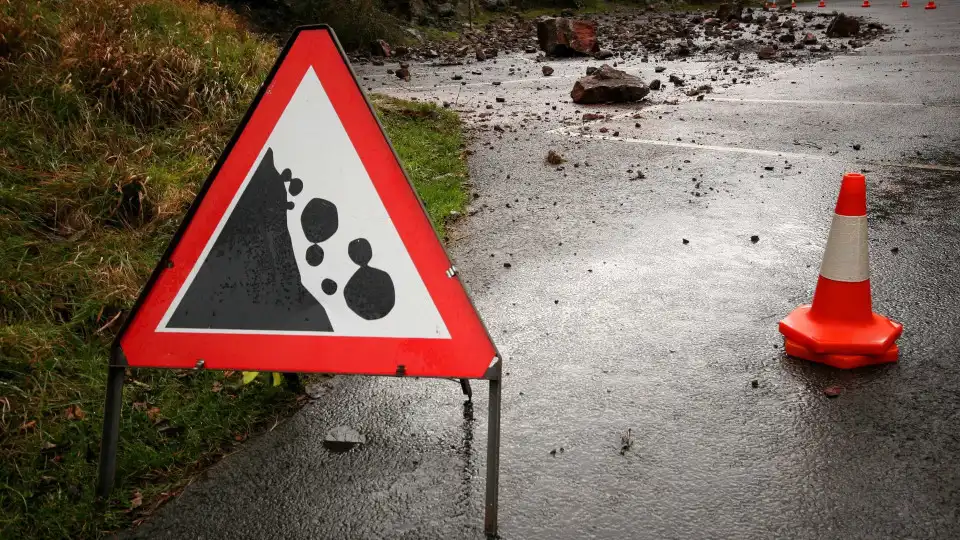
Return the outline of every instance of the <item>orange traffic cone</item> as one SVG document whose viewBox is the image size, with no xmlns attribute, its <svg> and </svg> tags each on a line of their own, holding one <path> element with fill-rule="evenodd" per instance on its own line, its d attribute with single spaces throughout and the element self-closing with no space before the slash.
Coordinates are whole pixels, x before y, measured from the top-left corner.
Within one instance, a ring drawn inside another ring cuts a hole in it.
<svg viewBox="0 0 960 540">
<path fill-rule="evenodd" d="M 845 369 L 896 361 L 898 356 L 896 340 L 902 333 L 902 325 L 872 311 L 866 211 L 866 183 L 863 174 L 849 173 L 844 175 L 812 305 L 801 305 L 779 323 L 779 330 L 785 337 L 785 350 L 788 355 Z"/>
<path fill-rule="evenodd" d="M 825 0 L 820 0 L 820 1 L 817 7 L 820 8 L 825 8 L 826 6 Z"/>
<path fill-rule="evenodd" d="M 797 2 L 793 1 L 791 3 L 791 9 L 796 9 L 797 7 L 796 3 Z"/>
<path fill-rule="evenodd" d="M 910 6 L 908 0 L 903 0 L 901 3 L 900 7 L 903 8 L 909 8 Z"/>
<path fill-rule="evenodd" d="M 871 7 L 870 1 L 868 0 L 864 0 L 862 6 L 863 8 L 867 8 Z"/>
<path fill-rule="evenodd" d="M 925 9 L 929 10 L 932 9 L 936 9 L 936 5 L 934 1 L 935 0 L 930 0 L 926 6 L 925 5 Z"/>
</svg>

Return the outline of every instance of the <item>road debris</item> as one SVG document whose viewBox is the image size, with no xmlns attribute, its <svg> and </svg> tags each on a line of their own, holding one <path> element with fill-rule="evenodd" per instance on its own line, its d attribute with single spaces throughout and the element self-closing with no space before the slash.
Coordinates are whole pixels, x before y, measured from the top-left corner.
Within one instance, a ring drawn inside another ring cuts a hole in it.
<svg viewBox="0 0 960 540">
<path fill-rule="evenodd" d="M 328 431 L 325 436 L 323 443 L 324 447 L 331 451 L 339 453 L 348 451 L 358 445 L 366 444 L 366 438 L 356 430 L 347 426 L 338 426 Z"/>
<path fill-rule="evenodd" d="M 650 91 L 646 84 L 638 77 L 626 73 L 604 64 L 593 75 L 589 75 L 578 80 L 571 91 L 571 97 L 575 103 L 584 104 L 590 104 L 639 101 L 645 97 Z"/>
<path fill-rule="evenodd" d="M 591 55 L 599 52 L 600 48 L 597 39 L 597 22 L 582 20 L 572 20 L 564 17 L 554 18 L 548 18 L 537 20 L 537 35 L 539 48 L 549 56 L 562 56 Z"/>
</svg>

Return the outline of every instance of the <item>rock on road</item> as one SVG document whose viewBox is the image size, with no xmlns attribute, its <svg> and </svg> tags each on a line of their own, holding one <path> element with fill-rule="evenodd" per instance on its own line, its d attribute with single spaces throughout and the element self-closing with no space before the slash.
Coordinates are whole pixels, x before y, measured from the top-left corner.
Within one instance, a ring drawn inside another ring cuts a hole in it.
<svg viewBox="0 0 960 540">
<path fill-rule="evenodd" d="M 413 80 L 405 84 L 383 70 L 361 70 L 374 83 L 390 80 L 390 92 L 495 113 L 483 120 L 471 114 L 476 130 L 470 161 L 476 213 L 455 230 L 451 251 L 505 360 L 500 532 L 504 539 L 663 538 L 960 538 L 960 270 L 960 144 L 960 4 L 940 3 L 938 10 L 902 9 L 889 0 L 866 11 L 846 0 L 828 6 L 887 23 L 895 33 L 848 54 L 798 66 L 763 63 L 764 77 L 694 98 L 681 94 L 677 105 L 575 106 L 568 90 L 592 60 L 551 61 L 555 74 L 545 78 L 531 55 L 503 58 L 463 85 L 450 79 L 469 67 L 411 68 Z M 129 537 L 143 538 L 482 538 L 486 386 L 475 382 L 475 410 L 465 410 L 455 382 L 337 377 L 321 385 L 322 396 L 291 419 L 223 461 Z M 848 170 L 864 170 L 868 179 L 874 308 L 905 324 L 899 364 L 845 372 L 784 357 L 777 321 L 812 295 L 841 175 Z M 656 75 L 653 60 L 619 65 L 647 81 L 680 72 L 697 85 L 709 82 L 710 64 L 674 61 Z M 322 447 L 325 432 L 343 424 L 365 435 L 366 445 L 338 455 Z M 551 148 L 567 160 L 557 167 L 543 161 Z M 510 63 L 530 75 L 507 78 Z M 589 122 L 579 119 L 587 112 L 612 116 Z"/>
</svg>

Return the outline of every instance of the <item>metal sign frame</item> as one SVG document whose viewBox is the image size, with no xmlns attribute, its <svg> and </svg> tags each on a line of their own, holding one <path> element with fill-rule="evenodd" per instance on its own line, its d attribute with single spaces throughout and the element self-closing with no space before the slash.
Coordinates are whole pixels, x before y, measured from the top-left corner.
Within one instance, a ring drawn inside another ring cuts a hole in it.
<svg viewBox="0 0 960 540">
<path fill-rule="evenodd" d="M 123 385 L 127 369 L 154 369 L 154 367 L 129 366 L 120 342 L 138 311 L 144 303 L 163 271 L 171 266 L 174 250 L 189 227 L 207 193 L 268 89 L 287 55 L 302 32 L 319 30 L 328 32 L 347 69 L 360 93 L 425 215 L 426 209 L 413 187 L 410 177 L 398 156 L 357 77 L 334 31 L 327 24 L 300 26 L 294 30 L 244 116 L 194 200 L 114 339 L 109 357 L 101 448 L 98 473 L 97 496 L 104 502 L 109 496 L 115 482 Z M 473 304 L 465 285 L 461 282 L 466 297 L 495 351 L 495 355 L 483 376 L 476 379 L 489 381 L 487 462 L 484 510 L 484 533 L 496 538 L 498 529 L 499 469 L 501 408 L 502 358 L 483 321 Z M 461 387 L 468 400 L 472 399 L 472 392 L 468 379 L 461 379 Z M 444 254 L 450 259 L 440 238 L 434 230 L 434 235 Z M 453 278 L 459 273 L 455 267 L 448 269 L 448 277 Z M 198 360 L 195 369 L 205 369 L 204 360 Z M 403 370 L 398 368 L 396 376 L 408 376 Z M 428 378 L 448 378 L 417 375 Z"/>
</svg>

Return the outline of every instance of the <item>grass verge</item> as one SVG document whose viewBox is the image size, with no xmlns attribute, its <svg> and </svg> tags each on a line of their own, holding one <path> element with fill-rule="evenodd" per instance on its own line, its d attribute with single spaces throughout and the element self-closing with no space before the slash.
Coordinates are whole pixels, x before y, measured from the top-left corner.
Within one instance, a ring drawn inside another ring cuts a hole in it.
<svg viewBox="0 0 960 540">
<path fill-rule="evenodd" d="M 467 202 L 465 183 L 467 179 L 467 169 L 463 154 L 464 144 L 461 121 L 456 114 L 432 104 L 406 101 L 381 95 L 372 95 L 372 101 L 395 149 L 400 156 L 406 170 L 428 212 L 436 230 L 443 237 L 452 212 L 462 212 Z"/>
<path fill-rule="evenodd" d="M 95 538 L 135 523 L 176 493 L 208 465 L 295 410 L 301 397 L 282 386 L 274 387 L 264 377 L 243 386 L 239 373 L 145 370 L 131 372 L 125 388 L 117 485 L 106 512 L 96 511 L 94 494 L 108 348 L 121 322 L 279 51 L 271 42 L 248 32 L 243 22 L 227 10 L 191 0 L 0 0 L 0 215 L 0 463 L 0 538 Z M 442 232 L 447 215 L 465 204 L 462 137 L 457 116 L 432 106 L 379 97 L 375 100 L 381 117 L 438 230 Z"/>
</svg>

